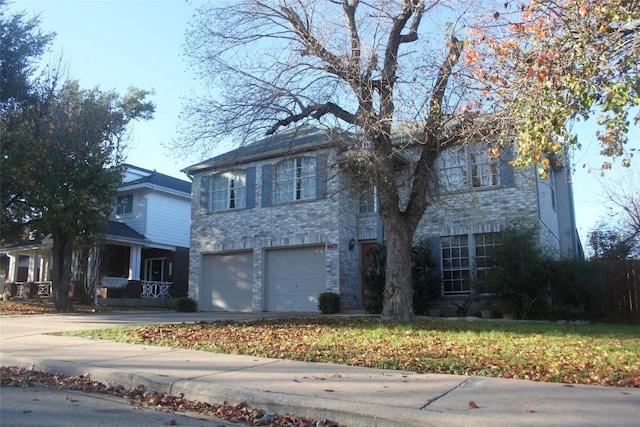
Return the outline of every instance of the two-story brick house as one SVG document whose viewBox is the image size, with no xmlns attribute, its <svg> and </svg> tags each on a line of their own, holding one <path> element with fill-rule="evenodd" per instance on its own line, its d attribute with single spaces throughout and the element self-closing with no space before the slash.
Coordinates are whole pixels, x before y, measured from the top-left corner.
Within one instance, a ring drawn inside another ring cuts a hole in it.
<svg viewBox="0 0 640 427">
<path fill-rule="evenodd" d="M 362 308 L 362 268 L 368 248 L 385 237 L 377 209 L 375 189 L 359 191 L 337 165 L 351 142 L 350 134 L 303 127 L 285 131 L 189 167 L 183 170 L 193 178 L 189 295 L 199 303 L 199 310 L 262 311 L 317 311 L 317 296 L 324 291 L 339 292 L 343 310 Z M 505 157 L 493 158 L 478 147 L 464 145 L 443 153 L 439 161 L 442 195 L 437 204 L 427 210 L 415 236 L 432 241 L 443 280 L 442 295 L 462 295 L 470 293 L 471 279 L 483 273 L 477 261 L 496 240 L 497 233 L 516 219 L 540 226 L 542 240 L 562 255 L 573 256 L 577 249 L 570 185 L 555 169 L 548 180 L 539 180 L 533 171 L 515 171 Z M 399 154 L 400 161 L 411 162 L 411 152 Z"/>
</svg>

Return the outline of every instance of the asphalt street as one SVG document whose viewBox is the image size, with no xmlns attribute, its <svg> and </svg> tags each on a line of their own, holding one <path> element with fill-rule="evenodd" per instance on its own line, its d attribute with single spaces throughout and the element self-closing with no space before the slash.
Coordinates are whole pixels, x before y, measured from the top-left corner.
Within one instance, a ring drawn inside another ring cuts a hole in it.
<svg viewBox="0 0 640 427">
<path fill-rule="evenodd" d="M 106 427 L 119 426 L 156 427 L 173 425 L 191 427 L 225 427 L 229 426 L 242 427 L 249 425 L 242 423 L 231 423 L 198 414 L 187 415 L 159 411 L 134 405 L 126 398 L 63 390 L 54 390 L 42 387 L 1 387 L 0 392 L 0 426 L 25 427 L 43 426 L 52 427 Z"/>
</svg>

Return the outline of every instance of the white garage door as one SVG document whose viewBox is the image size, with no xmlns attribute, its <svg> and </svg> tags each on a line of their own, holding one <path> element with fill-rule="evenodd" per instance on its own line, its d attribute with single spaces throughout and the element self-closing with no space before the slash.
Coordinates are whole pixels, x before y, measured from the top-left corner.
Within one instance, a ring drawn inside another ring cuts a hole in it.
<svg viewBox="0 0 640 427">
<path fill-rule="evenodd" d="M 318 311 L 317 304 L 318 295 L 326 290 L 325 275 L 325 251 L 324 246 L 289 249 L 270 250 L 265 253 L 266 277 L 266 290 L 265 294 L 267 311 L 303 311 L 307 312 Z"/>
<path fill-rule="evenodd" d="M 200 287 L 200 294 L 199 309 L 205 311 L 252 311 L 253 263 L 253 252 L 244 252 L 240 253 L 202 255 L 202 273 Z"/>
</svg>

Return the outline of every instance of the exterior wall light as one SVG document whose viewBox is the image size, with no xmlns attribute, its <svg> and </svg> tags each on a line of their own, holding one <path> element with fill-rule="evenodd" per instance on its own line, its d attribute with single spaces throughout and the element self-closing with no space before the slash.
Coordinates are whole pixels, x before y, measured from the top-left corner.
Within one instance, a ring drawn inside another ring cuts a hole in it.
<svg viewBox="0 0 640 427">
<path fill-rule="evenodd" d="M 349 251 L 353 251 L 355 248 L 356 243 L 355 239 L 352 238 L 349 242 L 348 246 L 349 250 Z"/>
</svg>

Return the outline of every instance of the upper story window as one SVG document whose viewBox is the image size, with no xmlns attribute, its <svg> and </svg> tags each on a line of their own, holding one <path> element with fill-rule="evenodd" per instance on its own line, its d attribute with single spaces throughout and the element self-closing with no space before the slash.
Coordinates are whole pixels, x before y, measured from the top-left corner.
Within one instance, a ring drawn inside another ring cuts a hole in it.
<svg viewBox="0 0 640 427">
<path fill-rule="evenodd" d="M 298 158 L 289 159 L 282 161 L 274 166 L 273 184 L 274 192 L 274 203 L 290 202 L 291 201 L 315 199 L 317 187 L 316 157 L 296 157 Z"/>
<path fill-rule="evenodd" d="M 449 192 L 458 191 L 474 188 L 479 188 L 494 187 L 500 185 L 500 175 L 498 159 L 491 154 L 485 145 L 481 144 L 471 144 L 449 149 L 443 152 L 438 159 L 438 167 L 440 171 L 440 181 L 444 190 Z"/>
<path fill-rule="evenodd" d="M 202 175 L 200 183 L 200 206 L 202 210 L 206 212 L 255 207 L 256 167 L 249 167 L 242 170 L 234 170 L 220 173 L 213 175 Z"/>
<path fill-rule="evenodd" d="M 133 213 L 133 194 L 122 196 L 118 196 L 116 203 L 116 215 L 127 215 Z"/>
<path fill-rule="evenodd" d="M 231 171 L 211 176 L 211 210 L 215 211 L 222 210 L 246 207 L 246 171 Z"/>
<path fill-rule="evenodd" d="M 468 147 L 471 173 L 471 180 L 472 186 L 476 188 L 483 187 L 493 187 L 499 185 L 499 175 L 497 158 L 491 154 L 487 147 L 482 144 L 474 144 Z"/>
<path fill-rule="evenodd" d="M 359 207 L 359 214 L 373 213 L 377 212 L 377 187 L 367 189 L 360 194 Z"/>
</svg>

